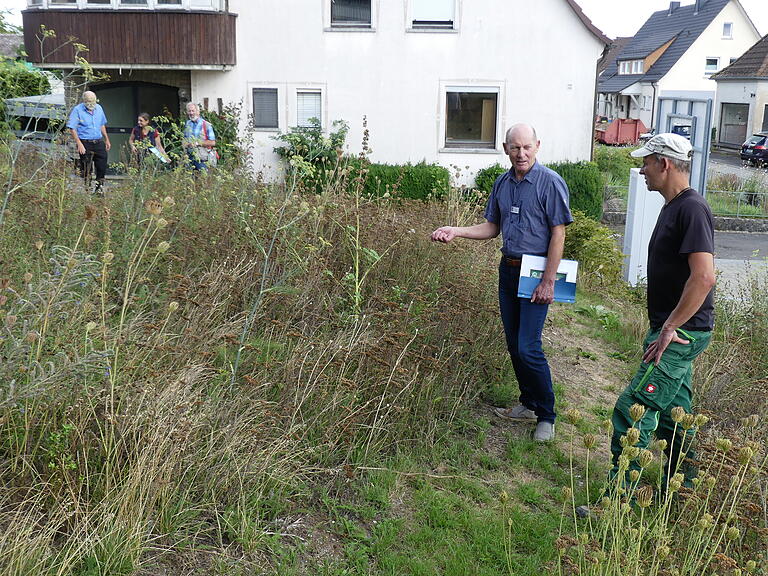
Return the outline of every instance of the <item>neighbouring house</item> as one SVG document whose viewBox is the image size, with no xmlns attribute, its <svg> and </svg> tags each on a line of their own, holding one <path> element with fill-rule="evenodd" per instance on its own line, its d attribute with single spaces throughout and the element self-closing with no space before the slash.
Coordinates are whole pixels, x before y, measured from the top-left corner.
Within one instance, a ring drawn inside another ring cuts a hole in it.
<svg viewBox="0 0 768 576">
<path fill-rule="evenodd" d="M 717 83 L 717 92 L 715 114 L 716 135 L 714 142 L 723 147 L 739 147 L 751 134 L 759 132 L 768 132 L 768 35 L 760 40 L 745 53 L 730 65 L 712 77 Z"/>
<path fill-rule="evenodd" d="M 540 157 L 544 162 L 590 159 L 596 64 L 610 41 L 588 20 L 574 0 L 552 0 L 528 3 L 524 8 L 507 0 L 242 0 L 135 0 L 129 3 L 124 0 L 33 0 L 23 15 L 27 50 L 39 66 L 71 67 L 71 46 L 44 58 L 34 44 L 41 25 L 57 30 L 58 37 L 75 36 L 90 48 L 87 57 L 93 68 L 110 72 L 110 82 L 93 86 L 109 115 L 111 132 L 131 126 L 140 107 L 156 114 L 161 104 L 176 114 L 185 100 L 193 100 L 212 109 L 241 100 L 256 134 L 253 152 L 256 167 L 273 171 L 277 160 L 272 137 L 317 117 L 325 130 L 336 120 L 346 120 L 351 125 L 347 143 L 352 154 L 360 150 L 366 118 L 372 161 L 394 163 L 431 161 L 469 173 L 505 159 L 501 148 L 505 127 L 525 120 L 535 125 L 542 141 Z"/>
<path fill-rule="evenodd" d="M 20 34 L 0 34 L 0 59 L 15 59 L 19 57 L 19 53 L 24 45 L 24 37 Z"/>
<path fill-rule="evenodd" d="M 655 126 L 659 97 L 676 98 L 715 99 L 716 84 L 712 76 L 740 56 L 759 39 L 759 33 L 738 0 L 696 0 L 693 4 L 683 6 L 677 1 L 670 2 L 668 9 L 653 13 L 615 58 L 599 78 L 597 114 L 612 119 L 640 120 L 647 128 Z"/>
</svg>

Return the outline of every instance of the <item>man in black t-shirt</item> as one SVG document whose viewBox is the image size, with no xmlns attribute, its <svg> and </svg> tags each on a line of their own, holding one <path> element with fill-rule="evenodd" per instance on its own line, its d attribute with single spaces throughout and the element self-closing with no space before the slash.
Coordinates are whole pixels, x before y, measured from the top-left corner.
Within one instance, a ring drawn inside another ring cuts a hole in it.
<svg viewBox="0 0 768 576">
<path fill-rule="evenodd" d="M 611 445 L 613 460 L 612 479 L 623 472 L 624 477 L 616 480 L 621 487 L 627 478 L 636 484 L 637 475 L 629 474 L 633 470 L 643 471 L 635 450 L 627 450 L 636 434 L 640 438 L 633 446 L 640 449 L 647 448 L 652 433 L 667 444 L 665 452 L 670 460 L 664 470 L 670 476 L 682 471 L 687 485 L 695 475 L 694 454 L 691 445 L 694 433 L 693 416 L 683 416 L 679 407 L 690 415 L 693 391 L 691 383 L 692 362 L 708 345 L 714 323 L 713 291 L 715 283 L 713 218 L 708 204 L 689 184 L 691 143 L 681 135 L 665 133 L 654 137 L 631 155 L 644 158 L 640 173 L 645 177 L 648 190 L 660 192 L 665 201 L 649 243 L 647 274 L 648 313 L 650 328 L 645 339 L 642 362 L 631 383 L 617 399 L 612 418 L 613 434 Z M 628 428 L 636 428 L 640 433 L 631 433 L 626 441 Z"/>
</svg>

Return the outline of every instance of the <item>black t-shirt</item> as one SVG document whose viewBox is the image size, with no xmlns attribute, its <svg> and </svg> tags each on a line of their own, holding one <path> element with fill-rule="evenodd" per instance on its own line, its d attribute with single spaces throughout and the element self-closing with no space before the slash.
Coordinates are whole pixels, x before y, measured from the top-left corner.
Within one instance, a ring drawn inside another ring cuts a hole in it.
<svg viewBox="0 0 768 576">
<path fill-rule="evenodd" d="M 651 329 L 660 329 L 678 303 L 690 274 L 688 259 L 689 254 L 697 252 L 708 252 L 714 254 L 714 225 L 711 211 L 705 199 L 694 190 L 688 188 L 662 208 L 649 243 L 648 254 L 648 313 Z M 680 328 L 690 330 L 711 330 L 714 325 L 714 289 L 709 292 L 701 308 Z"/>
</svg>

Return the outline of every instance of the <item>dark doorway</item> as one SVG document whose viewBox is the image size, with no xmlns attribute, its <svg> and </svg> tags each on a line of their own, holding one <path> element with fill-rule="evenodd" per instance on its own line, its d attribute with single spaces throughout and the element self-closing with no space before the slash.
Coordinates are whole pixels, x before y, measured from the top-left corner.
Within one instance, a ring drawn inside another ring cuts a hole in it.
<svg viewBox="0 0 768 576">
<path fill-rule="evenodd" d="M 132 128 L 136 125 L 138 113 L 146 112 L 152 117 L 164 115 L 169 115 L 175 119 L 179 117 L 179 89 L 172 86 L 146 82 L 114 82 L 94 86 L 93 90 L 96 94 L 105 112 L 108 122 L 107 129 L 112 147 L 110 151 L 108 160 L 110 164 L 127 161 L 127 144 Z"/>
</svg>

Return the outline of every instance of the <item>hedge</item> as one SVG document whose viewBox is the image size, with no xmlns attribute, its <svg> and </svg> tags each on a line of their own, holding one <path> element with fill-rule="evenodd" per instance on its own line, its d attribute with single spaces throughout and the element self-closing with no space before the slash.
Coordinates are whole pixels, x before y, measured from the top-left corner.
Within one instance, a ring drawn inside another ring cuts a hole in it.
<svg viewBox="0 0 768 576">
<path fill-rule="evenodd" d="M 382 196 L 386 194 L 402 198 L 425 200 L 429 198 L 442 198 L 446 196 L 450 185 L 450 171 L 441 165 L 423 163 L 398 165 L 371 163 L 366 165 L 367 173 L 363 193 L 372 196 Z M 349 164 L 353 170 L 358 170 L 361 164 L 355 159 L 350 159 Z"/>
<path fill-rule="evenodd" d="M 574 163 L 564 162 L 547 165 L 565 180 L 570 192 L 570 204 L 571 210 L 577 210 L 596 220 L 600 220 L 602 216 L 603 190 L 603 178 L 596 164 L 589 162 L 580 162 Z M 492 190 L 493 184 L 498 177 L 507 170 L 498 163 L 478 171 L 475 180 L 475 187 L 489 194 Z"/>
</svg>

